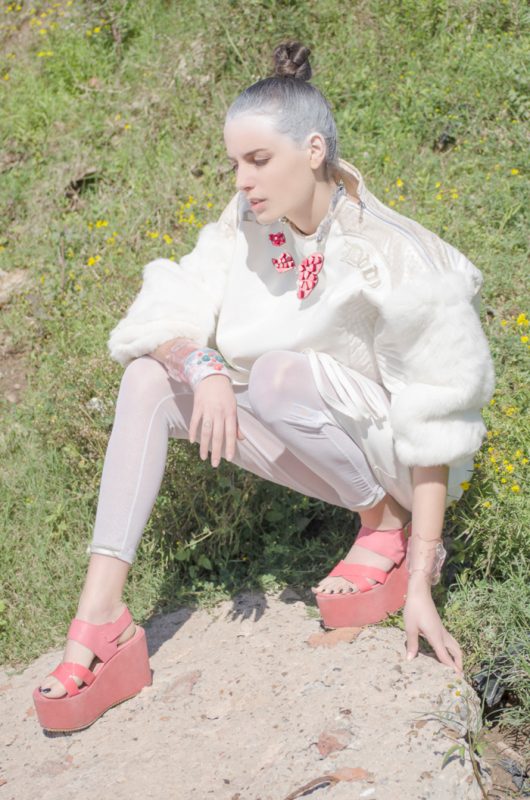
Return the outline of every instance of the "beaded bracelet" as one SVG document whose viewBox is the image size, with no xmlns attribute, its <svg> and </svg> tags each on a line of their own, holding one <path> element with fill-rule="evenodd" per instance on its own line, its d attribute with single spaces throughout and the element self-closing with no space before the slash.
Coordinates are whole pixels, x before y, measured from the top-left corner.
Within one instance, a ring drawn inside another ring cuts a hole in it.
<svg viewBox="0 0 530 800">
<path fill-rule="evenodd" d="M 202 349 L 192 351 L 186 358 L 183 363 L 182 372 L 185 379 L 194 390 L 199 382 L 204 378 L 213 374 L 220 374 L 225 375 L 231 380 L 225 361 L 221 354 L 212 348 L 206 347 Z"/>
<path fill-rule="evenodd" d="M 409 574 L 416 571 L 424 571 L 430 578 L 431 585 L 435 585 L 439 582 L 441 575 L 441 568 L 447 555 L 446 551 L 441 540 L 428 540 L 415 535 L 415 538 L 421 539 L 424 541 L 431 542 L 434 546 L 434 559 L 430 569 L 423 567 L 416 567 L 410 570 L 412 556 L 411 552 L 412 548 L 411 546 L 412 538 L 409 542 L 406 554 L 406 564 Z"/>
</svg>

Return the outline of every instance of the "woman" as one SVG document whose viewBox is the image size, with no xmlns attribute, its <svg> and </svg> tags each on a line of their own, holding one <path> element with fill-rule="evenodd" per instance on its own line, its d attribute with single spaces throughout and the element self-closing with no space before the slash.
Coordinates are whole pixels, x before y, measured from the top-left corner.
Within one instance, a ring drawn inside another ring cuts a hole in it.
<svg viewBox="0 0 530 800">
<path fill-rule="evenodd" d="M 480 411 L 493 392 L 494 374 L 488 346 L 477 315 L 482 275 L 464 255 L 416 222 L 388 208 L 370 193 L 358 168 L 339 158 L 335 123 L 326 100 L 310 82 L 309 49 L 289 41 L 275 49 L 276 74 L 249 87 L 229 106 L 224 129 L 226 152 L 235 172 L 237 191 L 217 222 L 204 226 L 193 251 L 176 263 L 160 258 L 144 266 L 142 289 L 109 338 L 110 355 L 125 366 L 117 402 L 115 420 L 107 451 L 86 580 L 68 636 L 63 663 L 33 692 L 40 722 L 48 729 L 72 730 L 87 726 L 112 704 L 132 695 L 151 681 L 143 630 L 135 626 L 120 596 L 162 480 L 169 436 L 200 442 L 200 455 L 217 467 L 222 456 L 257 475 L 359 513 L 363 526 L 345 558 L 313 589 L 327 627 L 375 623 L 404 605 L 408 658 L 417 655 L 419 634 L 426 636 L 440 661 L 461 674 L 462 657 L 459 645 L 443 626 L 431 597 L 430 585 L 438 580 L 445 553 L 441 540 L 445 508 L 459 497 L 485 433 Z"/>
</svg>

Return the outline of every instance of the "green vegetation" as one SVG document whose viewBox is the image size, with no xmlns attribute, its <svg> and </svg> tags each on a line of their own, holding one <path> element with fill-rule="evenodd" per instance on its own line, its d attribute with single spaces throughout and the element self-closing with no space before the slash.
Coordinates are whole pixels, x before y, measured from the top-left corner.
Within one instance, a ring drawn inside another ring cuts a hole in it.
<svg viewBox="0 0 530 800">
<path fill-rule="evenodd" d="M 84 578 L 102 468 L 122 370 L 107 354 L 106 338 L 141 286 L 141 267 L 156 256 L 179 258 L 193 246 L 200 226 L 216 218 L 234 191 L 222 140 L 223 115 L 232 98 L 248 84 L 270 73 L 272 48 L 282 39 L 297 38 L 313 48 L 314 83 L 324 91 L 337 115 L 343 157 L 358 166 L 375 196 L 434 231 L 464 252 L 484 273 L 482 318 L 498 368 L 495 398 L 484 413 L 489 432 L 470 486 L 446 519 L 450 556 L 435 597 L 445 622 L 464 647 L 467 675 L 518 639 L 526 648 L 515 668 L 513 726 L 530 719 L 530 646 L 519 631 L 530 628 L 528 462 L 530 419 L 527 361 L 529 352 L 525 175 L 528 111 L 524 82 L 530 15 L 523 0 L 373 0 L 345 5 L 333 0 L 258 0 L 106 1 L 3 4 L 0 10 L 0 210 L 0 269 L 27 269 L 32 282 L 1 311 L 0 344 L 6 362 L 22 364 L 28 381 L 18 404 L 1 398 L 2 426 L 0 432 L 0 661 L 21 666 L 48 647 L 62 645 Z M 223 461 L 216 471 L 198 457 L 198 446 L 171 440 L 164 481 L 127 584 L 126 599 L 138 621 L 182 603 L 212 603 L 246 586 L 271 590 L 291 585 L 307 592 L 349 548 L 353 531 L 352 515 L 254 477 Z"/>
</svg>

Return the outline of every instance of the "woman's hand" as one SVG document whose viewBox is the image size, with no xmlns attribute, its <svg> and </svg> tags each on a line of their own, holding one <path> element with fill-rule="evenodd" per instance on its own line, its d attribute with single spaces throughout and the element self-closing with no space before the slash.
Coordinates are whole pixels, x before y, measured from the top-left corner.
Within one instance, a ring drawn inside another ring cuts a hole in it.
<svg viewBox="0 0 530 800">
<path fill-rule="evenodd" d="M 213 374 L 202 379 L 195 388 L 193 409 L 189 429 L 189 440 L 192 444 L 196 440 L 197 429 L 201 419 L 200 456 L 203 460 L 207 459 L 211 441 L 211 465 L 216 468 L 220 463 L 223 440 L 225 440 L 225 447 L 226 459 L 231 461 L 235 453 L 236 437 L 241 440 L 245 438 L 240 430 L 237 418 L 237 405 L 235 395 L 230 380 L 227 376 Z"/>
<path fill-rule="evenodd" d="M 404 618 L 407 641 L 407 660 L 410 660 L 416 656 L 418 651 L 418 638 L 421 633 L 433 648 L 437 657 L 441 663 L 452 667 L 461 677 L 463 673 L 462 651 L 454 638 L 444 627 L 431 596 L 430 587 L 427 581 L 427 576 L 417 573 L 412 573 L 409 578 L 409 588 L 403 614 Z"/>
</svg>

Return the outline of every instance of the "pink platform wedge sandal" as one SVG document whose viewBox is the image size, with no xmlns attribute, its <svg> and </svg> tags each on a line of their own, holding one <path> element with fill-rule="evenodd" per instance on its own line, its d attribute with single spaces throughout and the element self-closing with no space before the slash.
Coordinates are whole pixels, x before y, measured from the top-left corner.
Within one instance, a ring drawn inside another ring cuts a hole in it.
<svg viewBox="0 0 530 800">
<path fill-rule="evenodd" d="M 68 631 L 68 638 L 78 641 L 93 651 L 99 660 L 91 670 L 75 662 L 62 662 L 51 674 L 63 684 L 67 694 L 61 697 L 49 698 L 42 694 L 37 686 L 32 695 L 41 727 L 49 731 L 70 732 L 83 729 L 91 725 L 108 709 L 132 697 L 152 683 L 152 678 L 144 629 L 137 625 L 134 635 L 124 643 L 118 645 L 117 640 L 132 621 L 132 617 L 127 607 L 115 622 L 96 625 L 74 617 Z M 85 682 L 79 687 L 72 676 L 77 676 Z"/>
<path fill-rule="evenodd" d="M 389 572 L 370 566 L 359 564 L 352 564 L 340 561 L 326 577 L 342 577 L 355 583 L 359 590 L 355 592 L 337 593 L 316 592 L 316 599 L 321 614 L 323 627 L 331 629 L 343 627 L 360 627 L 382 621 L 388 614 L 396 612 L 404 605 L 408 583 L 408 571 L 405 558 L 408 540 L 405 533 L 408 527 L 410 535 L 410 525 L 403 528 L 381 531 L 362 526 L 354 543 L 394 560 L 395 565 Z M 367 578 L 377 580 L 375 584 L 370 583 Z"/>
</svg>

